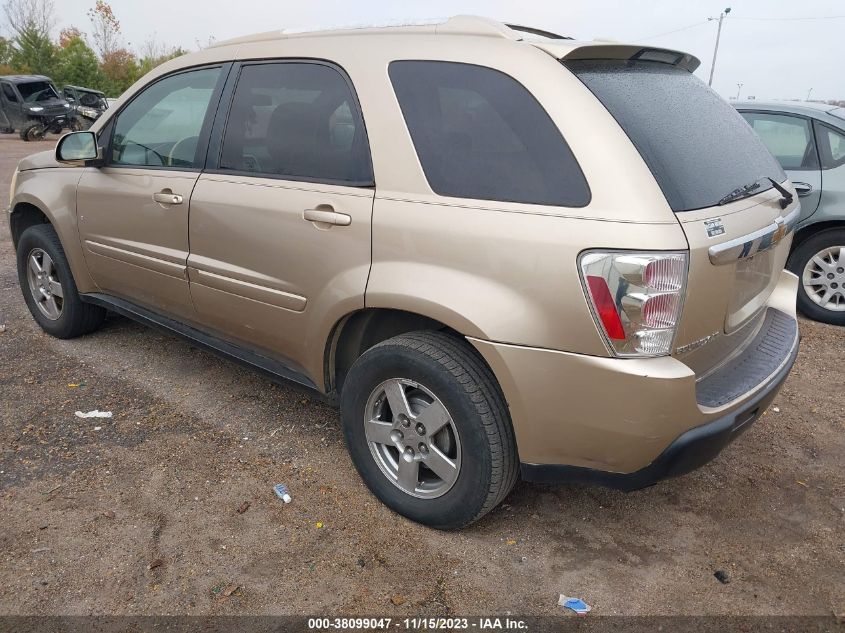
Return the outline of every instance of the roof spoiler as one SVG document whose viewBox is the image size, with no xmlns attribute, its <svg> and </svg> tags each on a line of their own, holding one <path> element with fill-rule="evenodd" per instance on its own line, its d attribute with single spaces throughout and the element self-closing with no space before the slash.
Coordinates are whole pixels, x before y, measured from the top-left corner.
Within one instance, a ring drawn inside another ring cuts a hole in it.
<svg viewBox="0 0 845 633">
<path fill-rule="evenodd" d="M 598 44 L 592 45 L 588 44 L 574 49 L 561 58 L 567 60 L 608 59 L 655 61 L 655 62 L 666 63 L 693 72 L 700 66 L 700 60 L 693 55 L 676 50 L 624 44 Z"/>
</svg>

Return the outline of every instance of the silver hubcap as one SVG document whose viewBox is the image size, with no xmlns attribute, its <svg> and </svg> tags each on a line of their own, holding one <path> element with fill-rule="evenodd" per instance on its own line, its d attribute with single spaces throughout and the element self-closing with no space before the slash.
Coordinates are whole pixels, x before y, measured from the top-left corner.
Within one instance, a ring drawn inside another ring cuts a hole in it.
<svg viewBox="0 0 845 633">
<path fill-rule="evenodd" d="M 845 311 L 845 246 L 834 246 L 825 249 L 813 256 L 807 263 L 804 269 L 802 277 L 803 288 L 810 299 L 823 308 L 838 312 Z"/>
<path fill-rule="evenodd" d="M 51 257 L 39 247 L 29 253 L 27 260 L 27 276 L 30 292 L 40 312 L 50 320 L 56 320 L 61 316 L 63 305 L 63 289 L 58 276 L 58 272 Z"/>
<path fill-rule="evenodd" d="M 420 498 L 434 498 L 443 495 L 454 485 L 460 471 L 461 461 L 461 448 L 458 433 L 451 416 L 441 401 L 423 385 L 407 379 L 391 379 L 379 385 L 370 395 L 365 411 L 365 434 L 372 454 L 380 469 L 392 483 L 408 494 Z"/>
</svg>

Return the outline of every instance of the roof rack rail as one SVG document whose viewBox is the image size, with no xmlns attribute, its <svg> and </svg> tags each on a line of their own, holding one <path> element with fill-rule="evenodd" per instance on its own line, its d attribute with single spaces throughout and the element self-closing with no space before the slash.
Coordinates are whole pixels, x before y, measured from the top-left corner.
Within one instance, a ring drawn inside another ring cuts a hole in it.
<svg viewBox="0 0 845 633">
<path fill-rule="evenodd" d="M 570 39 L 560 35 L 524 26 L 510 25 L 485 17 L 470 15 L 458 15 L 449 18 L 392 23 L 370 24 L 355 24 L 317 29 L 291 29 L 279 30 L 233 38 L 215 43 L 210 48 L 295 37 L 306 37 L 363 32 L 370 34 L 379 33 L 414 32 L 444 34 L 460 34 L 486 36 L 515 40 L 520 39 L 518 33 L 522 32 L 557 40 Z"/>
</svg>

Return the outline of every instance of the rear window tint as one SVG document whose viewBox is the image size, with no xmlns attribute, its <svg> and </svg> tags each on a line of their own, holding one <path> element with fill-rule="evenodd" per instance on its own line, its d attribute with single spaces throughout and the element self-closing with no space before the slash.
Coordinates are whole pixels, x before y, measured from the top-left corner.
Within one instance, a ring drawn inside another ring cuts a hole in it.
<svg viewBox="0 0 845 633">
<path fill-rule="evenodd" d="M 236 87 L 223 142 L 220 169 L 265 175 L 285 179 L 300 179 L 358 186 L 372 184 L 373 177 L 367 140 L 362 119 L 350 87 L 343 75 L 334 68 L 320 63 L 302 62 L 281 62 L 248 65 L 243 68 Z"/>
<path fill-rule="evenodd" d="M 756 193 L 772 188 L 764 178 L 771 177 L 781 183 L 786 177 L 781 167 L 738 112 L 695 76 L 685 70 L 660 62 L 611 60 L 566 61 L 566 66 L 594 93 L 629 136 L 650 169 L 672 209 L 677 212 L 713 206 L 733 190 L 753 182 L 762 182 Z"/>
<path fill-rule="evenodd" d="M 581 208 L 590 202 L 590 193 L 586 180 L 571 151 L 552 120 L 532 95 L 516 80 L 494 69 L 461 63 L 424 61 L 397 61 L 390 64 L 389 74 L 415 148 L 429 184 L 434 192 L 443 196 Z"/>
</svg>

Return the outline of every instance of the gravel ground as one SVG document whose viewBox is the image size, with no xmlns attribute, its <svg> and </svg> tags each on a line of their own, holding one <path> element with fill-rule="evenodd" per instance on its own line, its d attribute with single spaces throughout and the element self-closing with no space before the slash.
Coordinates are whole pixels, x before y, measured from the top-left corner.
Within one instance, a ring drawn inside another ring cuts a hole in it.
<svg viewBox="0 0 845 633">
<path fill-rule="evenodd" d="M 6 218 L 0 225 L 0 351 L 0 598 L 1 614 L 383 614 L 561 614 L 557 593 L 581 597 L 599 614 L 829 614 L 845 611 L 845 402 L 843 391 L 844 330 L 802 320 L 803 343 L 796 368 L 768 413 L 714 462 L 686 477 L 629 494 L 595 488 L 519 484 L 502 507 L 461 533 L 441 533 L 415 525 L 388 511 L 362 485 L 345 452 L 337 412 L 297 389 L 276 386 L 255 374 L 124 319 L 112 318 L 101 332 L 77 340 L 59 341 L 41 333 L 28 313 L 19 290 Z M 53 142 L 27 143 L 0 136 L 0 190 L 6 191 L 16 160 L 31 152 L 52 148 Z M 72 413 L 97 408 L 115 412 L 112 420 L 80 420 Z M 294 502 L 284 506 L 270 490 L 276 482 L 288 483 Z M 713 576 L 719 569 L 730 575 L 726 585 Z"/>
</svg>

